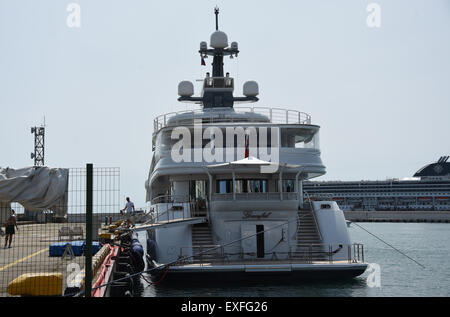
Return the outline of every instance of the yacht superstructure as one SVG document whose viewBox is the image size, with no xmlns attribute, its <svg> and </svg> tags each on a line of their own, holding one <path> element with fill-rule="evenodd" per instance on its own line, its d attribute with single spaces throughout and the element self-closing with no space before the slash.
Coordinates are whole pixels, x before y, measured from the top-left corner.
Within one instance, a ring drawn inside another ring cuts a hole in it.
<svg viewBox="0 0 450 317">
<path fill-rule="evenodd" d="M 152 278 L 159 279 L 163 273 L 166 279 L 177 280 L 205 276 L 223 279 L 249 279 L 259 275 L 293 278 L 323 278 L 352 277 L 362 274 L 368 265 L 364 263 L 362 244 L 352 244 L 343 213 L 334 201 L 315 201 L 304 196 L 302 187 L 303 181 L 325 174 L 325 167 L 321 161 L 319 143 L 319 126 L 312 124 L 308 114 L 294 110 L 254 106 L 240 107 L 239 103 L 254 103 L 258 101 L 259 87 L 255 81 L 247 81 L 243 86 L 243 96 L 234 96 L 234 79 L 224 72 L 224 56 L 237 57 L 240 49 L 235 41 L 229 45 L 227 35 L 218 29 L 218 9 L 216 9 L 216 31 L 211 35 L 209 47 L 206 42 L 201 42 L 199 51 L 202 64 L 212 57 L 212 72 L 205 75 L 201 96 L 194 96 L 194 85 L 188 81 L 181 81 L 178 87 L 179 101 L 199 104 L 202 109 L 165 114 L 154 119 L 153 156 L 146 186 L 148 207 L 153 216 L 152 222 L 136 227 L 138 231 L 146 230 L 148 235 L 147 259 L 149 266 L 162 269 L 153 271 Z"/>
</svg>

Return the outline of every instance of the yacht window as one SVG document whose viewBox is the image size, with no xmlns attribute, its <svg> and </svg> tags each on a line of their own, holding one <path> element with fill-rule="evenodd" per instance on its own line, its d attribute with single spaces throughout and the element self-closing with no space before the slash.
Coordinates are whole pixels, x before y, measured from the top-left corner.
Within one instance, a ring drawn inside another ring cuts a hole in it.
<svg viewBox="0 0 450 317">
<path fill-rule="evenodd" d="M 216 192 L 219 193 L 223 194 L 227 193 L 231 193 L 233 192 L 232 187 L 232 180 L 217 180 L 216 185 Z"/>
<path fill-rule="evenodd" d="M 295 192 L 295 180 L 293 179 L 284 179 L 283 181 L 282 179 L 283 187 L 283 192 Z M 279 180 L 275 181 L 275 186 L 276 192 L 279 192 Z"/>
<path fill-rule="evenodd" d="M 208 182 L 203 180 L 191 180 L 190 182 L 189 180 L 190 186 L 189 193 L 191 201 L 192 200 L 199 200 L 203 199 L 203 200 L 207 198 L 207 194 Z"/>
<path fill-rule="evenodd" d="M 268 192 L 268 181 L 264 179 L 236 179 L 236 193 L 260 193 L 260 192 L 264 193 Z M 217 180 L 216 187 L 216 193 L 233 193 L 232 180 Z"/>
<path fill-rule="evenodd" d="M 318 130 L 311 128 L 281 128 L 281 146 L 291 148 L 308 148 L 319 149 L 319 142 L 318 137 L 319 133 Z"/>
<path fill-rule="evenodd" d="M 296 148 L 318 149 L 320 149 L 319 136 L 319 132 L 317 132 L 313 137 L 300 142 L 296 142 L 295 147 Z"/>
<path fill-rule="evenodd" d="M 236 181 L 236 192 L 239 193 L 251 193 L 268 192 L 268 187 L 267 180 L 263 179 L 239 179 L 237 180 Z"/>
<path fill-rule="evenodd" d="M 285 180 L 283 183 L 283 188 L 284 192 L 294 192 L 294 184 L 295 182 L 296 181 L 288 179 L 290 180 Z"/>
</svg>

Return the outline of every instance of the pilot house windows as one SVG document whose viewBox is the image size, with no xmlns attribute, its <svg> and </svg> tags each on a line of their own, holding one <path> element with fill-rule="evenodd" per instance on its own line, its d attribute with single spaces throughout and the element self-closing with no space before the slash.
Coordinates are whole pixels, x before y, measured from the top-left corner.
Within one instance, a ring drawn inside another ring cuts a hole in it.
<svg viewBox="0 0 450 317">
<path fill-rule="evenodd" d="M 263 193 L 268 192 L 268 181 L 264 179 L 236 179 L 236 193 L 256 193 L 261 192 Z M 232 180 L 217 180 L 216 185 L 216 192 L 222 194 L 229 193 L 233 193 L 233 187 Z"/>
</svg>

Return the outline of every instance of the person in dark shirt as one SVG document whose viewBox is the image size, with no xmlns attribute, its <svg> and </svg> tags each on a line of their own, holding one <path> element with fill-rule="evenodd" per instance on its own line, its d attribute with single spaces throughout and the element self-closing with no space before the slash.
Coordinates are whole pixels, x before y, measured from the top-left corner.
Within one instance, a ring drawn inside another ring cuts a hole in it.
<svg viewBox="0 0 450 317">
<path fill-rule="evenodd" d="M 11 244 L 12 242 L 13 236 L 15 233 L 15 229 L 19 230 L 18 229 L 17 225 L 16 216 L 14 210 L 12 210 L 12 214 L 7 220 L 5 224 L 5 243 L 4 248 L 11 248 Z M 9 241 L 9 245 L 8 243 Z"/>
</svg>

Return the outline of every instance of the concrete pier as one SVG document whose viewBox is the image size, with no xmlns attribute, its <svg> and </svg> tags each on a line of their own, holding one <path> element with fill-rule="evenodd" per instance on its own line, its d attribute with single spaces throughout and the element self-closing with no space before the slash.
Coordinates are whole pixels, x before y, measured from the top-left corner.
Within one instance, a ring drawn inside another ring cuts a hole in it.
<svg viewBox="0 0 450 317">
<path fill-rule="evenodd" d="M 4 236 L 1 237 L 0 252 L 0 297 L 10 296 L 7 292 L 8 284 L 13 280 L 22 274 L 31 273 L 58 272 L 63 274 L 63 290 L 67 285 L 67 276 L 73 272 L 68 270 L 68 265 L 82 269 L 84 268 L 84 256 L 78 256 L 71 259 L 68 257 L 64 259 L 60 257 L 49 257 L 49 245 L 58 241 L 58 231 L 61 227 L 78 225 L 84 228 L 84 223 L 73 224 L 61 223 L 62 224 L 49 223 L 47 224 L 33 224 L 19 225 L 19 229 L 17 230 L 12 243 L 12 248 L 4 248 Z"/>
<path fill-rule="evenodd" d="M 357 222 L 421 222 L 444 223 L 450 223 L 450 211 L 344 211 L 345 218 L 350 221 Z"/>
</svg>

